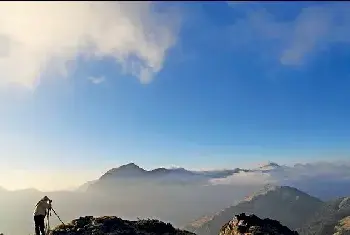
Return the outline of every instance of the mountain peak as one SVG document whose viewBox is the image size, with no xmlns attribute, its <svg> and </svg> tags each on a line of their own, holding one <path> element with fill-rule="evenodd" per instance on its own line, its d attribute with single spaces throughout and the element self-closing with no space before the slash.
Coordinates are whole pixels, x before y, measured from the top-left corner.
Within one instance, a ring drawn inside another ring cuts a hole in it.
<svg viewBox="0 0 350 235">
<path fill-rule="evenodd" d="M 137 165 L 135 163 L 131 162 L 131 163 L 126 164 L 119 167 L 118 169 L 143 169 L 141 168 Z"/>
<path fill-rule="evenodd" d="M 140 171 L 144 172 L 147 170 L 145 170 L 134 163 L 133 162 L 131 163 L 127 163 L 129 164 L 122 165 L 116 168 L 111 169 L 109 172 L 113 172 L 113 173 L 117 172 L 126 171 L 136 171 L 136 172 Z"/>
<path fill-rule="evenodd" d="M 275 194 L 279 195 L 283 198 L 293 198 L 297 200 L 301 197 L 309 198 L 313 198 L 315 200 L 319 201 L 318 199 L 311 196 L 293 187 L 287 186 L 282 186 L 271 184 L 267 184 L 260 190 L 247 197 L 246 197 L 244 201 L 252 201 L 260 197 L 263 197 L 268 195 L 269 194 Z"/>
<path fill-rule="evenodd" d="M 130 179 L 136 179 L 149 180 L 164 181 L 164 180 L 177 182 L 181 182 L 189 180 L 189 181 L 193 180 L 197 180 L 201 177 L 194 173 L 183 168 L 173 168 L 169 169 L 165 168 L 157 168 L 149 171 L 142 168 L 132 162 L 121 166 L 117 168 L 113 168 L 100 177 L 100 179 L 106 180 L 123 179 L 127 178 Z"/>
<path fill-rule="evenodd" d="M 258 169 L 260 170 L 267 171 L 279 168 L 281 167 L 280 165 L 274 162 L 268 161 L 270 162 L 268 162 L 265 164 L 261 165 Z"/>
<path fill-rule="evenodd" d="M 270 166 L 272 166 L 279 167 L 280 165 L 274 162 L 269 161 L 268 164 Z"/>
<path fill-rule="evenodd" d="M 129 163 L 116 168 L 114 168 L 108 171 L 103 175 L 100 178 L 100 179 L 113 177 L 112 178 L 120 176 L 127 177 L 139 176 L 139 175 L 144 173 L 146 172 L 148 172 L 134 163 Z"/>
</svg>

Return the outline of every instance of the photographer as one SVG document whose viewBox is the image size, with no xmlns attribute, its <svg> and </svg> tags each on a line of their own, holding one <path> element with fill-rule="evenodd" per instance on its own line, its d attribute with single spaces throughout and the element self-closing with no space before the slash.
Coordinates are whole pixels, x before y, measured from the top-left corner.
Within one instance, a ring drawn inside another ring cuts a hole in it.
<svg viewBox="0 0 350 235">
<path fill-rule="evenodd" d="M 35 233 L 36 235 L 40 235 L 40 231 L 41 233 L 41 235 L 45 235 L 45 223 L 44 221 L 45 217 L 50 209 L 52 208 L 51 206 L 52 200 L 45 196 L 36 204 L 34 212 L 35 231 Z"/>
</svg>

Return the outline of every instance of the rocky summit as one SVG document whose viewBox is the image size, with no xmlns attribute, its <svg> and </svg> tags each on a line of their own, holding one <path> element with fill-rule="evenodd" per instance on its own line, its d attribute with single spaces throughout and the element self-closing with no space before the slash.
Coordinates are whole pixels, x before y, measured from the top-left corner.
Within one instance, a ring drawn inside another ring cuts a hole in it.
<svg viewBox="0 0 350 235">
<path fill-rule="evenodd" d="M 95 218 L 91 216 L 86 216 L 72 221 L 71 223 L 65 225 L 61 225 L 55 228 L 50 234 L 53 235 L 142 235 L 156 235 L 160 234 L 177 235 L 193 235 L 195 234 L 186 231 L 177 229 L 173 227 L 170 223 L 165 223 L 158 220 L 150 220 L 152 219 L 144 220 L 132 221 L 124 220 L 118 217 L 113 216 L 109 216 L 99 217 Z"/>
<path fill-rule="evenodd" d="M 261 219 L 254 214 L 250 215 L 245 215 L 245 213 L 240 213 L 242 214 L 237 215 L 230 221 L 223 226 L 220 231 L 218 235 L 298 235 L 298 233 L 289 229 L 288 227 L 281 225 L 278 221 L 270 219 Z"/>
</svg>

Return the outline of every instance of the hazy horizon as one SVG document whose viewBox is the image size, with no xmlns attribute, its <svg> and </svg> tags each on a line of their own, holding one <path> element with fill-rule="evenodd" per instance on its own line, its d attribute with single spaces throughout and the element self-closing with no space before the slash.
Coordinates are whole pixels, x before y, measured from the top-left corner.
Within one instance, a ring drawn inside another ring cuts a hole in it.
<svg viewBox="0 0 350 235">
<path fill-rule="evenodd" d="M 26 175 L 21 172 L 15 177 L 7 172 L 0 172 L 0 187 L 6 190 L 11 191 L 30 189 L 34 189 L 41 192 L 72 191 L 76 191 L 81 186 L 88 182 L 97 180 L 110 169 L 122 166 L 123 165 L 117 165 L 95 173 L 88 174 L 84 174 L 84 170 L 71 172 L 70 174 L 59 172 L 31 172 Z M 328 174 L 339 173 L 339 167 L 344 167 L 350 171 L 350 160 L 334 161 L 315 161 L 313 162 L 297 162 L 286 164 L 275 162 L 276 163 L 283 167 L 287 167 L 288 170 L 295 168 L 294 166 L 299 164 L 305 167 L 307 172 L 306 173 L 317 177 L 322 178 L 325 173 Z M 261 163 L 230 167 L 229 166 L 218 168 L 207 168 L 195 169 L 185 168 L 186 170 L 193 171 L 216 171 L 239 168 L 251 170 L 272 162 L 272 161 L 261 162 Z M 154 169 L 163 167 L 168 169 L 175 168 L 184 168 L 180 166 L 163 166 L 148 168 L 146 168 L 136 163 L 135 164 L 144 169 L 149 171 Z M 248 181 L 243 178 L 239 179 L 249 184 L 250 177 L 246 177 Z M 17 187 L 10 183 L 18 181 L 18 185 L 22 185 L 21 187 Z M 321 166 L 320 170 L 315 172 L 314 168 L 317 168 Z M 260 184 L 268 184 L 268 181 L 264 182 L 261 181 Z M 222 179 L 215 179 L 217 181 L 227 180 L 224 178 Z M 36 187 L 40 184 L 47 187 Z M 241 176 L 241 174 L 235 174 L 234 177 Z M 258 176 L 260 180 L 263 175 L 262 175 Z M 43 177 L 43 175 L 47 176 L 51 177 Z M 325 170 L 324 166 L 328 167 Z M 9 185 L 12 187 L 5 187 Z M 342 181 L 342 178 L 338 179 Z"/>
<path fill-rule="evenodd" d="M 84 169 L 81 167 L 76 167 L 68 166 L 63 169 L 47 168 L 31 170 L 21 169 L 9 169 L 1 166 L 2 170 L 0 172 L 0 187 L 1 187 L 7 190 L 18 190 L 32 188 L 45 192 L 46 191 L 73 190 L 85 183 L 89 181 L 96 180 L 106 172 L 109 170 L 132 162 L 146 170 L 150 170 L 158 168 L 185 168 L 186 170 L 197 171 L 209 171 L 239 168 L 248 169 L 254 168 L 268 163 L 269 162 L 275 162 L 281 165 L 292 166 L 295 164 L 302 164 L 322 162 L 333 162 L 346 161 L 346 158 L 337 158 L 333 157 L 332 161 L 313 159 L 314 160 L 305 159 L 305 161 L 295 161 L 291 158 L 284 162 L 268 160 L 264 161 L 247 161 L 240 164 L 235 164 L 229 165 L 224 162 L 222 166 L 212 167 L 208 166 L 198 167 L 189 167 L 178 165 L 162 165 L 144 166 L 137 163 L 138 162 L 131 161 L 123 163 L 116 163 L 114 164 L 110 163 L 102 165 L 99 169 Z"/>
</svg>

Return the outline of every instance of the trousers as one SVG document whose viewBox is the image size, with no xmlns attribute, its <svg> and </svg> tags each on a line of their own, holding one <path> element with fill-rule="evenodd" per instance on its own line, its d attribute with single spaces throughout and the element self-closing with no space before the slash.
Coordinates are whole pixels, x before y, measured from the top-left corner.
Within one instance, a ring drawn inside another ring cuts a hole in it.
<svg viewBox="0 0 350 235">
<path fill-rule="evenodd" d="M 35 229 L 35 233 L 36 235 L 40 235 L 40 231 L 42 235 L 45 235 L 45 221 L 44 223 L 45 216 L 43 215 L 36 215 L 35 217 L 34 215 Z"/>
</svg>

